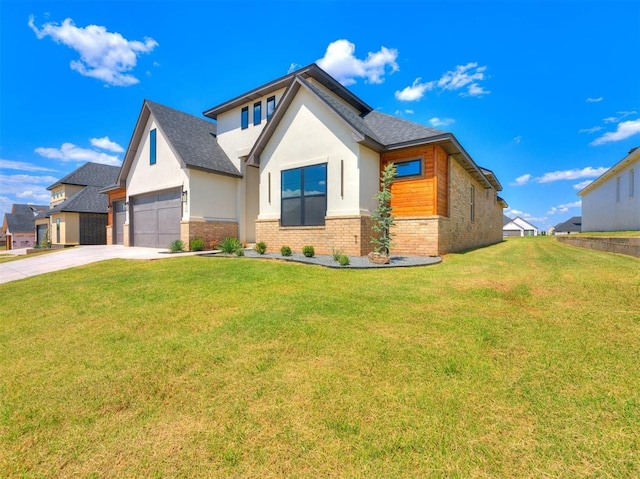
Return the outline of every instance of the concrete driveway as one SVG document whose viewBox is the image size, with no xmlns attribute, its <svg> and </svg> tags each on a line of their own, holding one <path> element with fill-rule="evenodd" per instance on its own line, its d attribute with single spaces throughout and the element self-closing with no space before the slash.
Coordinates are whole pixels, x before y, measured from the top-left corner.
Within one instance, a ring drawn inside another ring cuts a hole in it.
<svg viewBox="0 0 640 479">
<path fill-rule="evenodd" d="M 97 245 L 98 246 L 78 246 L 40 255 L 28 256 L 25 250 L 0 251 L 0 253 L 25 254 L 24 259 L 15 260 L 5 263 L 0 263 L 0 283 L 5 283 L 37 275 L 66 269 L 115 258 L 148 260 L 166 258 L 173 258 L 197 253 L 168 254 L 166 249 L 158 249 L 152 248 Z"/>
</svg>

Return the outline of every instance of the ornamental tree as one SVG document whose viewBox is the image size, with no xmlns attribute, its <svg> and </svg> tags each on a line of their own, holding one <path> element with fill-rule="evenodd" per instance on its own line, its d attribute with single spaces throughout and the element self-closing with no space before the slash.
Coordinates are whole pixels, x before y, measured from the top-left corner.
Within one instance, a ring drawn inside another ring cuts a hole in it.
<svg viewBox="0 0 640 479">
<path fill-rule="evenodd" d="M 392 196 L 391 189 L 391 185 L 398 172 L 394 163 L 388 163 L 384 168 L 381 175 L 380 186 L 380 191 L 374 197 L 378 203 L 376 210 L 372 214 L 374 236 L 371 238 L 371 243 L 375 245 L 376 252 L 389 256 L 392 245 L 391 239 L 395 234 L 391 232 L 391 228 L 394 224 L 395 218 L 393 215 L 391 203 Z"/>
</svg>

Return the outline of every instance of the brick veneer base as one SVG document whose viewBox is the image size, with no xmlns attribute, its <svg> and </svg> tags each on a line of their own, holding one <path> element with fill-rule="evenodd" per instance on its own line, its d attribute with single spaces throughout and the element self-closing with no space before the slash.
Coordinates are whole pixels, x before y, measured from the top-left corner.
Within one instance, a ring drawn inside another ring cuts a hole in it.
<svg viewBox="0 0 640 479">
<path fill-rule="evenodd" d="M 370 216 L 347 216 L 343 217 L 325 217 L 325 225 L 317 227 L 281 227 L 278 220 L 256 220 L 256 240 L 266 243 L 269 251 L 279 251 L 282 246 L 286 245 L 296 252 L 300 252 L 304 245 L 313 245 L 317 254 L 331 254 L 334 249 L 341 250 L 345 254 L 355 256 L 364 256 L 373 250 L 370 240 L 372 235 L 371 220 Z"/>
<path fill-rule="evenodd" d="M 238 223 L 233 221 L 190 221 L 186 222 L 181 222 L 181 239 L 189 249 L 191 239 L 199 238 L 204 241 L 205 249 L 209 249 L 212 242 L 218 244 L 228 237 L 238 238 Z"/>
</svg>

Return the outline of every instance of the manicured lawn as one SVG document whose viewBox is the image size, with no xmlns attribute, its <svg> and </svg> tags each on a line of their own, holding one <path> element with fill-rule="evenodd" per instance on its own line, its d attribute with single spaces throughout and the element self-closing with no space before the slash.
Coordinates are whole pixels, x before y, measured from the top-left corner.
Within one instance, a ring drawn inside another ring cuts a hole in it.
<svg viewBox="0 0 640 479">
<path fill-rule="evenodd" d="M 388 270 L 334 270 L 263 260 L 189 257 L 143 262 L 115 260 L 0 286 L 0 477 L 243 477 L 276 478 L 357 477 L 361 478 L 474 477 L 640 477 L 640 259 L 563 246 L 551 238 L 513 238 L 499 245 L 446 257 L 441 266 Z"/>
</svg>

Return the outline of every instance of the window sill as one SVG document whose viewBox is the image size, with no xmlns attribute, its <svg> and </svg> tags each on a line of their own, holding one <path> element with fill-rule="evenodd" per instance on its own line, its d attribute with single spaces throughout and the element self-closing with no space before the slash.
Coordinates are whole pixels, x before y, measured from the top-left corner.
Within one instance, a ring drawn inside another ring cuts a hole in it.
<svg viewBox="0 0 640 479">
<path fill-rule="evenodd" d="M 324 230 L 326 229 L 325 225 L 305 226 L 283 226 L 279 226 L 280 231 L 297 230 Z"/>
</svg>

